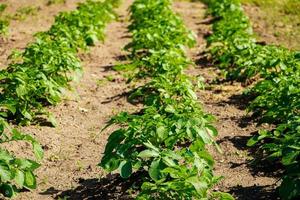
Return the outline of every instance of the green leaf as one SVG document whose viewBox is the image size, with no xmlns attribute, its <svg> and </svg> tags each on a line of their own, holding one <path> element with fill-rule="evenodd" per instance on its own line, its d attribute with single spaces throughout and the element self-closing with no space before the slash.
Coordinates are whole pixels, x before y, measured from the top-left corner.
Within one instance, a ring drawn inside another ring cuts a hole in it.
<svg viewBox="0 0 300 200">
<path fill-rule="evenodd" d="M 214 164 L 214 160 L 212 156 L 205 150 L 203 150 L 197 153 L 197 155 L 202 159 L 200 160 L 204 160 L 211 166 L 215 165 Z"/>
<path fill-rule="evenodd" d="M 283 155 L 282 162 L 284 165 L 290 165 L 297 162 L 297 158 L 299 157 L 300 152 L 298 151 L 283 151 Z"/>
<path fill-rule="evenodd" d="M 130 161 L 122 161 L 120 165 L 120 174 L 122 178 L 127 178 L 131 176 L 132 172 L 132 165 Z"/>
<path fill-rule="evenodd" d="M 33 145 L 33 149 L 35 156 L 38 160 L 42 160 L 44 156 L 44 152 L 41 145 L 39 143 L 35 142 L 33 142 L 32 145 Z"/>
<path fill-rule="evenodd" d="M 24 186 L 25 177 L 24 173 L 20 170 L 16 170 L 15 177 L 14 179 L 18 186 L 21 188 Z"/>
<path fill-rule="evenodd" d="M 0 149 L 0 156 L 1 160 L 8 163 L 9 161 L 13 160 L 13 156 L 10 155 L 8 151 Z"/>
<path fill-rule="evenodd" d="M 161 173 L 161 172 L 163 168 L 163 166 L 160 159 L 156 159 L 154 160 L 153 160 L 150 166 L 149 171 L 149 175 L 154 181 L 158 181 L 163 177 Z"/>
<path fill-rule="evenodd" d="M 176 111 L 174 107 L 170 105 L 168 105 L 165 109 L 166 112 L 171 113 L 175 113 Z"/>
<path fill-rule="evenodd" d="M 11 104 L 7 104 L 1 105 L 4 107 L 8 110 L 13 114 L 17 113 L 16 112 L 16 106 L 17 105 L 13 104 L 13 101 Z"/>
<path fill-rule="evenodd" d="M 188 91 L 188 93 L 192 99 L 197 100 L 197 96 L 195 92 L 191 89 L 190 88 L 186 91 Z"/>
<path fill-rule="evenodd" d="M 33 118 L 31 114 L 25 110 L 23 110 L 22 113 L 23 116 L 27 119 L 31 121 Z"/>
<path fill-rule="evenodd" d="M 26 97 L 27 90 L 25 85 L 20 85 L 16 88 L 16 92 L 18 96 L 18 97 L 23 98 L 25 95 Z"/>
<path fill-rule="evenodd" d="M 256 135 L 252 137 L 247 141 L 247 146 L 249 147 L 253 146 L 259 142 L 258 138 L 260 137 L 257 135 Z"/>
<path fill-rule="evenodd" d="M 166 128 L 163 126 L 159 126 L 156 130 L 156 132 L 159 138 L 161 139 L 165 139 L 168 135 Z"/>
<path fill-rule="evenodd" d="M 9 168 L 8 166 L 3 166 L 5 165 L 0 164 L 0 174 L 1 182 L 6 182 L 12 179 L 12 172 Z"/>
<path fill-rule="evenodd" d="M 215 192 L 214 191 L 213 196 L 218 198 L 218 200 L 236 200 L 228 193 L 219 192 Z"/>
<path fill-rule="evenodd" d="M 14 163 L 18 168 L 24 170 L 22 171 L 26 170 L 30 170 L 32 171 L 36 169 L 41 165 L 33 161 L 28 159 L 18 158 L 14 160 Z"/>
<path fill-rule="evenodd" d="M 202 196 L 207 196 L 205 195 L 208 188 L 208 186 L 206 182 L 200 180 L 198 176 L 194 176 L 192 177 L 191 177 L 186 180 L 187 182 L 192 184 L 199 195 L 200 194 Z"/>
<path fill-rule="evenodd" d="M 216 137 L 218 135 L 218 131 L 217 130 L 214 126 L 210 125 L 206 125 L 206 127 L 208 131 L 212 136 Z"/>
<path fill-rule="evenodd" d="M 162 173 L 169 174 L 169 176 L 173 178 L 173 179 L 177 179 L 180 178 L 181 173 L 180 175 L 179 170 L 172 167 L 168 167 L 164 169 L 163 168 Z"/>
<path fill-rule="evenodd" d="M 15 192 L 12 186 L 13 185 L 7 184 L 2 184 L 0 187 L 0 192 L 6 197 L 10 198 L 14 196 L 15 194 Z"/>
<path fill-rule="evenodd" d="M 157 152 L 158 152 L 161 150 L 155 146 L 150 142 L 146 142 L 142 144 L 146 145 L 145 146 Z"/>
<path fill-rule="evenodd" d="M 300 185 L 300 180 L 295 179 L 294 180 L 292 176 L 285 176 L 283 179 L 283 181 L 279 188 L 279 193 L 281 198 L 284 199 L 290 200 L 297 199 L 298 196 L 299 198 L 300 193 L 300 189 L 299 191 Z"/>
<path fill-rule="evenodd" d="M 119 158 L 115 157 L 115 155 L 111 154 L 105 154 L 105 155 L 102 159 L 100 164 L 99 165 L 106 170 L 110 172 L 114 171 L 115 170 L 119 167 L 120 163 L 121 162 Z"/>
<path fill-rule="evenodd" d="M 36 189 L 36 179 L 33 173 L 31 172 L 33 171 L 25 171 L 24 176 L 24 186 L 29 189 Z"/>
<path fill-rule="evenodd" d="M 163 154 L 167 156 L 176 160 L 179 160 L 183 158 L 175 151 L 173 151 L 168 149 L 164 151 Z"/>
<path fill-rule="evenodd" d="M 15 140 L 24 140 L 24 136 L 26 135 L 23 135 L 20 131 L 16 129 L 13 129 L 11 130 L 12 134 L 12 139 Z"/>
<path fill-rule="evenodd" d="M 144 182 L 141 187 L 142 190 L 152 190 L 157 188 L 155 184 L 148 182 Z"/>
<path fill-rule="evenodd" d="M 51 123 L 53 127 L 57 127 L 57 122 L 55 118 L 52 113 L 48 113 L 48 119 L 50 123 Z"/>
<path fill-rule="evenodd" d="M 114 149 L 115 148 L 124 140 L 125 136 L 124 133 L 126 132 L 122 129 L 119 129 L 115 131 L 109 136 L 107 146 L 106 144 L 105 150 L 105 154 L 107 154 L 111 153 Z"/>
<path fill-rule="evenodd" d="M 201 129 L 197 127 L 193 127 L 193 129 L 201 138 L 205 144 L 210 144 L 212 143 L 212 139 L 210 137 L 207 133 L 206 130 Z"/>
<path fill-rule="evenodd" d="M 89 34 L 86 38 L 85 40 L 87 45 L 89 46 L 93 46 L 98 42 L 98 38 L 96 34 Z"/>
<path fill-rule="evenodd" d="M 141 152 L 138 154 L 138 157 L 142 158 L 146 159 L 144 158 L 158 157 L 159 156 L 159 152 L 152 150 L 145 150 Z"/>
<path fill-rule="evenodd" d="M 172 167 L 174 167 L 178 165 L 176 164 L 178 163 L 174 162 L 174 160 L 168 157 L 164 156 L 163 158 L 162 156 L 162 160 L 167 166 Z"/>
</svg>

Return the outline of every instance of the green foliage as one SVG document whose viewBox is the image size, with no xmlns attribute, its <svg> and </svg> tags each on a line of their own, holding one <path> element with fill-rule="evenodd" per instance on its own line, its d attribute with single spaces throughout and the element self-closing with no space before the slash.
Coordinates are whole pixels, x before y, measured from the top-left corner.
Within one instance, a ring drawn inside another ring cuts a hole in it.
<svg viewBox="0 0 300 200">
<path fill-rule="evenodd" d="M 0 13 L 2 14 L 5 10 L 7 7 L 7 5 L 6 4 L 2 4 L 1 2 L 0 7 Z"/>
<path fill-rule="evenodd" d="M 99 165 L 109 172 L 118 171 L 123 178 L 127 178 L 136 171 L 147 171 L 148 176 L 142 178 L 143 182 L 137 199 L 234 199 L 228 194 L 211 192 L 211 189 L 220 178 L 213 175 L 213 159 L 206 149 L 206 145 L 213 144 L 218 147 L 213 138 L 217 135 L 217 131 L 212 124 L 214 120 L 213 116 L 204 113 L 197 100 L 196 89 L 204 86 L 200 77 L 197 81 L 197 86 L 192 82 L 191 78 L 182 71 L 192 63 L 185 57 L 185 46 L 194 46 L 195 40 L 192 33 L 186 29 L 181 19 L 171 10 L 171 0 L 136 0 L 130 8 L 131 14 L 131 24 L 129 28 L 132 34 L 132 40 L 125 48 L 130 52 L 130 63 L 121 67 L 123 69 L 131 69 L 132 73 L 129 81 L 144 79 L 147 83 L 133 90 L 129 98 L 133 102 L 142 102 L 145 106 L 138 114 L 123 112 L 113 117 L 108 124 L 108 126 L 116 124 L 122 127 L 114 131 L 110 136 L 102 159 Z"/>
<path fill-rule="evenodd" d="M 2 35 L 6 34 L 8 30 L 9 22 L 8 21 L 4 19 L 0 19 L 0 35 Z"/>
<path fill-rule="evenodd" d="M 275 129 L 271 131 L 262 130 L 259 134 L 250 139 L 248 143 L 249 146 L 260 145 L 259 149 L 265 153 L 267 159 L 278 160 L 286 167 L 285 173 L 282 184 L 280 188 L 280 194 L 283 199 L 289 199 L 298 198 L 300 195 L 299 183 L 300 137 L 299 133 L 300 129 L 300 83 L 299 79 L 300 75 L 300 52 L 293 52 L 281 47 L 269 45 L 262 46 L 255 41 L 249 21 L 245 15 L 238 1 L 228 0 L 224 1 L 218 0 L 208 1 L 210 13 L 219 19 L 213 25 L 213 29 L 214 33 L 208 38 L 209 48 L 209 52 L 214 61 L 219 64 L 221 68 L 225 70 L 228 79 L 235 79 L 245 81 L 257 76 L 261 78 L 254 87 L 250 89 L 250 94 L 257 96 L 250 104 L 249 111 L 252 111 L 254 116 L 258 116 L 260 122 L 265 122 L 276 125 Z"/>
<path fill-rule="evenodd" d="M 23 52 L 15 53 L 11 55 L 11 64 L 5 69 L 0 71 L 0 107 L 3 117 L 10 119 L 16 119 L 17 123 L 27 124 L 39 117 L 45 117 L 55 125 L 55 122 L 52 116 L 45 108 L 46 105 L 55 105 L 61 100 L 63 89 L 70 87 L 69 82 L 78 76 L 82 70 L 79 60 L 76 55 L 78 49 L 86 49 L 88 46 L 93 45 L 99 40 L 104 40 L 104 29 L 106 24 L 113 19 L 115 19 L 115 15 L 113 11 L 113 5 L 108 2 L 91 1 L 89 0 L 85 3 L 80 3 L 76 11 L 60 13 L 56 18 L 54 23 L 50 30 L 46 32 L 37 33 L 35 42 L 27 46 Z"/>
<path fill-rule="evenodd" d="M 33 171 L 41 165 L 37 162 L 43 158 L 43 152 L 42 148 L 39 144 L 34 138 L 29 135 L 26 135 L 20 132 L 15 129 L 12 129 L 2 117 L 0 117 L 0 144 L 21 141 L 29 142 L 32 146 L 36 161 L 28 159 L 22 158 L 18 158 L 12 153 L 0 147 L 0 193 L 7 197 L 13 197 L 19 190 L 24 188 L 29 189 L 36 189 L 36 178 Z"/>
<path fill-rule="evenodd" d="M 21 21 L 25 20 L 28 16 L 32 16 L 37 15 L 39 9 L 38 7 L 30 6 L 24 6 L 26 7 L 22 7 L 18 8 L 16 12 L 11 18 L 15 20 L 19 20 Z"/>
<path fill-rule="evenodd" d="M 298 15 L 299 17 L 300 13 L 300 2 L 297 0 L 287 0 L 287 2 L 284 6 L 284 9 L 285 13 L 290 14 Z"/>
<path fill-rule="evenodd" d="M 48 0 L 47 3 L 47 5 L 57 4 L 61 4 L 66 3 L 66 0 Z"/>
<path fill-rule="evenodd" d="M 3 13 L 7 7 L 7 5 L 5 4 L 0 4 L 0 36 L 3 35 L 5 35 L 6 34 L 8 30 L 9 22 L 3 14 Z"/>
<path fill-rule="evenodd" d="M 183 25 L 183 23 L 179 16 L 178 16 L 170 9 L 170 5 L 169 1 L 148 1 L 146 10 L 142 6 L 143 2 L 140 3 L 136 2 L 130 9 L 132 13 L 131 20 L 132 18 L 133 22 L 129 27 L 129 30 L 133 33 L 132 40 L 125 48 L 128 50 L 130 49 L 132 53 L 134 53 L 142 49 L 154 50 L 165 49 L 180 48 L 186 45 L 192 47 L 195 43 L 194 36 L 191 31 L 187 30 Z"/>
<path fill-rule="evenodd" d="M 53 25 L 48 32 L 36 33 L 36 41 L 30 44 L 21 52 L 15 52 L 10 56 L 11 62 L 7 68 L 0 71 L 0 143 L 4 143 L 16 141 L 25 141 L 31 143 L 35 156 L 39 160 L 43 158 L 43 152 L 41 146 L 31 136 L 21 133 L 16 130 L 9 127 L 7 120 L 13 120 L 22 125 L 27 124 L 41 117 L 45 117 L 54 125 L 56 124 L 53 115 L 46 110 L 46 105 L 55 105 L 62 99 L 62 90 L 70 88 L 70 82 L 80 74 L 82 70 L 79 60 L 76 55 L 80 49 L 86 49 L 100 40 L 104 40 L 104 28 L 107 23 L 116 18 L 115 13 L 112 11 L 119 1 L 94 1 L 88 0 L 84 3 L 80 3 L 76 11 L 66 12 L 61 13 L 57 16 Z M 29 159 L 18 158 L 11 153 L 4 149 L 0 149 L 0 191 L 4 196 L 11 197 L 20 189 L 24 188 L 31 189 L 36 189 L 36 177 L 32 172 L 41 165 L 36 162 Z M 24 13 L 30 13 L 30 10 L 24 10 Z"/>
</svg>

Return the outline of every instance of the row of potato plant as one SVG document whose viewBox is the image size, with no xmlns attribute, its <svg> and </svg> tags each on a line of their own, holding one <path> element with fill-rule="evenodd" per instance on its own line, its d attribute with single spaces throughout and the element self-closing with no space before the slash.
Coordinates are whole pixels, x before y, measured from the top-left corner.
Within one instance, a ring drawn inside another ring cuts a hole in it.
<svg viewBox="0 0 300 200">
<path fill-rule="evenodd" d="M 117 125 L 121 127 L 113 132 L 109 137 L 100 166 L 109 172 L 118 172 L 122 178 L 129 178 L 134 172 L 144 172 L 145 176 L 141 177 L 142 183 L 137 199 L 233 199 L 228 193 L 214 192 L 212 188 L 221 178 L 213 175 L 213 158 L 206 149 L 206 145 L 213 144 L 217 147 L 214 138 L 218 132 L 212 124 L 214 117 L 208 114 L 204 113 L 198 101 L 195 91 L 197 87 L 204 87 L 201 78 L 197 79 L 187 76 L 183 70 L 193 63 L 184 55 L 186 46 L 192 47 L 195 43 L 194 35 L 186 28 L 178 15 L 171 10 L 172 0 L 135 0 L 130 8 L 131 14 L 129 30 L 132 34 L 132 40 L 125 48 L 130 54 L 130 63 L 121 67 L 131 71 L 130 81 L 141 81 L 146 83 L 132 91 L 129 97 L 130 101 L 144 104 L 144 108 L 137 113 L 131 114 L 127 112 L 122 112 L 111 119 L 108 125 Z"/>
<path fill-rule="evenodd" d="M 250 103 L 248 110 L 253 112 L 253 116 L 257 117 L 261 123 L 275 124 L 276 128 L 270 131 L 262 130 L 255 136 L 248 141 L 249 146 L 257 145 L 264 154 L 264 158 L 273 162 L 279 160 L 285 168 L 279 192 L 280 196 L 284 199 L 294 199 L 300 197 L 300 77 L 300 52 L 292 51 L 282 47 L 271 45 L 263 45 L 255 40 L 249 19 L 244 13 L 241 5 L 238 0 L 212 0 L 204 2 L 208 4 L 210 14 L 214 16 L 216 20 L 213 24 L 213 34 L 208 38 L 209 52 L 212 58 L 225 72 L 227 79 L 243 81 L 253 80 L 257 80 L 253 87 L 249 89 L 247 93 L 255 97 Z"/>
<path fill-rule="evenodd" d="M 63 12 L 56 16 L 55 21 L 49 31 L 37 33 L 35 37 L 36 41 L 30 44 L 21 52 L 15 52 L 10 55 L 11 62 L 7 68 L 0 71 L 1 90 L 0 97 L 0 107 L 4 117 L 11 119 L 15 119 L 17 123 L 23 124 L 27 124 L 36 119 L 46 116 L 52 123 L 53 121 L 50 113 L 45 109 L 45 105 L 55 105 L 61 100 L 62 92 L 65 88 L 70 88 L 70 81 L 74 79 L 75 74 L 81 74 L 82 68 L 77 53 L 80 49 L 85 50 L 89 45 L 93 45 L 98 40 L 104 40 L 104 28 L 107 23 L 116 17 L 113 8 L 117 5 L 117 1 L 107 0 L 103 2 L 89 0 L 85 3 L 80 3 L 76 11 L 68 12 Z"/>
<path fill-rule="evenodd" d="M 107 23 L 116 18 L 116 15 L 113 10 L 120 2 L 115 0 L 97 1 L 88 0 L 84 3 L 80 3 L 75 11 L 67 12 L 63 12 L 56 16 L 55 21 L 50 30 L 35 34 L 36 41 L 30 44 L 21 52 L 15 52 L 10 56 L 11 62 L 7 68 L 0 71 L 0 144 L 7 143 L 14 141 L 26 141 L 32 144 L 35 156 L 39 162 L 43 156 L 43 151 L 40 145 L 32 136 L 21 133 L 17 130 L 12 128 L 8 123 L 10 120 L 22 125 L 27 124 L 39 118 L 45 116 L 55 125 L 55 120 L 46 109 L 45 105 L 55 105 L 61 100 L 63 90 L 70 88 L 70 81 L 74 79 L 76 73 L 81 73 L 82 69 L 79 60 L 76 55 L 79 50 L 86 50 L 89 45 L 94 45 L 96 41 L 104 39 L 104 28 Z M 36 177 L 32 172 L 41 165 L 36 162 L 29 159 L 18 158 L 4 148 L 0 148 L 0 191 L 4 196 L 11 197 L 20 189 L 24 188 L 28 189 L 32 189 L 36 188 Z"/>
</svg>

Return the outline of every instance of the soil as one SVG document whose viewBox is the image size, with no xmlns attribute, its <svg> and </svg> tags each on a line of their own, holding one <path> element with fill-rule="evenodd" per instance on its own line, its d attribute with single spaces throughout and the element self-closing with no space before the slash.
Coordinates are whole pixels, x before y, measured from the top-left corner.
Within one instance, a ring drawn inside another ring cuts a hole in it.
<svg viewBox="0 0 300 200">
<path fill-rule="evenodd" d="M 274 174 L 271 169 L 263 169 L 268 166 L 263 166 L 253 165 L 251 161 L 253 160 L 251 149 L 247 148 L 246 144 L 248 139 L 262 127 L 258 127 L 251 119 L 245 110 L 247 104 L 247 100 L 242 94 L 245 89 L 241 83 L 231 83 L 213 84 L 214 80 L 219 77 L 220 73 L 217 68 L 207 61 L 204 56 L 206 47 L 205 36 L 211 32 L 211 25 L 207 25 L 205 17 L 206 6 L 198 2 L 193 3 L 181 2 L 175 3 L 175 10 L 180 13 L 188 27 L 196 33 L 197 37 L 197 47 L 188 52 L 196 64 L 196 67 L 187 71 L 191 75 L 204 77 L 207 83 L 207 89 L 198 93 L 199 98 L 204 106 L 204 110 L 208 113 L 213 114 L 217 119 L 216 126 L 219 132 L 219 136 L 217 138 L 217 142 L 223 150 L 223 154 L 218 153 L 212 146 L 210 150 L 215 160 L 215 174 L 221 176 L 225 177 L 215 189 L 221 191 L 225 191 L 234 195 L 236 199 L 244 200 L 273 199 L 277 199 L 275 189 L 278 179 Z"/>
<path fill-rule="evenodd" d="M 111 23 L 107 28 L 107 36 L 104 43 L 91 48 L 89 53 L 80 55 L 84 68 L 84 74 L 80 82 L 74 85 L 75 90 L 71 93 L 66 94 L 66 98 L 59 106 L 49 108 L 57 119 L 59 125 L 55 128 L 41 125 L 21 128 L 26 132 L 33 134 L 43 146 L 45 151 L 45 158 L 41 167 L 37 170 L 38 180 L 38 189 L 31 191 L 21 192 L 16 199 L 25 200 L 40 200 L 65 198 L 74 199 L 99 199 L 103 200 L 118 199 L 128 199 L 127 193 L 123 191 L 127 183 L 123 180 L 107 174 L 97 166 L 106 144 L 107 138 L 113 127 L 109 128 L 102 133 L 99 133 L 111 116 L 121 111 L 135 112 L 140 107 L 127 102 L 126 92 L 130 90 L 123 75 L 111 69 L 114 65 L 122 62 L 126 53 L 121 50 L 130 40 L 129 34 L 126 28 L 128 24 L 128 16 L 127 9 L 133 0 L 124 0 L 118 11 L 120 17 L 119 21 Z M 255 123 L 248 119 L 245 107 L 247 100 L 242 97 L 243 85 L 236 83 L 213 84 L 212 82 L 219 74 L 218 70 L 203 58 L 203 53 L 206 46 L 204 36 L 210 32 L 210 26 L 201 22 L 204 21 L 206 6 L 198 2 L 175 2 L 174 9 L 182 16 L 188 27 L 196 33 L 198 45 L 187 53 L 197 63 L 196 67 L 187 70 L 188 74 L 204 76 L 207 80 L 208 89 L 198 93 L 206 111 L 213 114 L 217 117 L 216 125 L 219 131 L 217 141 L 223 150 L 223 154 L 217 153 L 213 147 L 209 148 L 215 159 L 215 174 L 225 177 L 214 189 L 232 193 L 239 200 L 261 199 L 277 199 L 274 190 L 278 179 L 270 168 L 263 170 L 260 166 L 251 164 L 252 154 L 246 146 L 247 139 L 260 128 Z M 76 1 L 67 1 L 67 4 L 42 7 L 37 17 L 33 17 L 23 22 L 16 22 L 12 27 L 11 36 L 1 44 L 1 66 L 7 63 L 6 58 L 12 48 L 23 49 L 28 42 L 32 41 L 32 35 L 37 31 L 47 30 L 53 21 L 53 17 L 57 12 L 74 8 Z M 25 1 L 11 0 L 22 6 Z M 22 145 L 18 148 L 22 150 L 28 149 L 27 146 Z M 137 180 L 138 174 L 132 179 Z M 15 152 L 18 147 L 14 147 Z"/>
<path fill-rule="evenodd" d="M 245 4 L 243 7 L 246 14 L 250 19 L 255 34 L 256 34 L 258 41 L 285 47 L 292 50 L 300 50 L 300 36 L 299 32 L 300 28 L 299 16 L 289 16 L 288 18 L 286 13 L 281 13 L 278 11 L 272 11 L 272 13 L 268 13 L 268 10 L 260 8 L 261 7 L 249 4 Z"/>
</svg>

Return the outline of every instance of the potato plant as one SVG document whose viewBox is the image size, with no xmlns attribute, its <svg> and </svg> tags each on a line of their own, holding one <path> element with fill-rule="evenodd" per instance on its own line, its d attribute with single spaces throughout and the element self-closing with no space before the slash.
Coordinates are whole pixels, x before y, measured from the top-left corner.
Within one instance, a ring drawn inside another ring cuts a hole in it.
<svg viewBox="0 0 300 200">
<path fill-rule="evenodd" d="M 121 68 L 133 69 L 130 81 L 144 79 L 147 83 L 133 90 L 129 98 L 131 101 L 142 102 L 145 106 L 139 113 L 133 114 L 122 112 L 111 119 L 108 125 L 117 124 L 121 127 L 113 132 L 110 136 L 102 159 L 99 165 L 110 173 L 116 171 L 124 178 L 129 178 L 133 172 L 146 171 L 148 175 L 140 178 L 143 180 L 137 199 L 234 199 L 228 194 L 211 190 L 221 177 L 213 176 L 213 159 L 206 149 L 206 145 L 214 145 L 218 147 L 214 140 L 218 132 L 212 124 L 214 117 L 208 114 L 204 113 L 197 99 L 196 90 L 198 86 L 203 87 L 201 79 L 197 80 L 197 87 L 192 81 L 191 77 L 185 74 L 183 70 L 193 63 L 188 60 L 185 54 L 185 48 L 193 46 L 195 42 L 192 32 L 185 27 L 181 18 L 171 10 L 172 0 L 137 0 L 130 6 L 131 16 L 131 24 L 129 28 L 132 34 L 132 40 L 125 48 L 130 54 L 130 63 Z"/>
<path fill-rule="evenodd" d="M 36 161 L 29 159 L 16 157 L 15 155 L 4 148 L 0 147 L 0 193 L 7 197 L 13 197 L 21 189 L 35 189 L 37 185 L 36 182 L 36 178 L 34 174 L 34 170 L 41 166 L 39 163 L 43 157 L 43 150 L 39 143 L 35 140 L 32 136 L 24 134 L 15 129 L 11 128 L 7 123 L 5 119 L 0 116 L 0 144 L 22 141 L 28 142 L 32 145 L 33 151 Z"/>
<path fill-rule="evenodd" d="M 93 45 L 99 40 L 104 40 L 104 29 L 107 23 L 116 18 L 116 15 L 113 10 L 121 2 L 112 0 L 100 1 L 94 1 L 88 0 L 84 3 L 80 3 L 75 11 L 60 13 L 56 18 L 54 23 L 49 31 L 37 33 L 35 37 L 36 41 L 30 44 L 21 52 L 15 52 L 9 56 L 11 61 L 8 67 L 0 71 L 0 144 L 21 141 L 25 141 L 31 143 L 37 161 L 41 160 L 43 156 L 43 150 L 36 140 L 32 136 L 21 133 L 17 130 L 10 127 L 8 122 L 12 121 L 18 124 L 25 125 L 41 117 L 45 117 L 55 126 L 55 120 L 51 114 L 46 109 L 46 105 L 55 105 L 62 99 L 62 90 L 70 88 L 70 82 L 80 74 L 82 70 L 79 58 L 76 55 L 79 50 L 86 50 L 89 46 Z M 36 189 L 36 178 L 33 173 L 40 165 L 38 162 L 28 159 L 15 157 L 15 155 L 4 148 L 0 148 L 0 193 L 7 197 L 12 197 L 21 189 Z"/>
<path fill-rule="evenodd" d="M 209 13 L 218 19 L 213 24 L 213 33 L 208 39 L 209 48 L 208 52 L 213 61 L 221 67 L 225 72 L 227 79 L 243 81 L 259 77 L 259 80 L 248 92 L 256 97 L 250 104 L 248 110 L 253 112 L 253 115 L 257 117 L 261 123 L 265 122 L 276 126 L 275 130 L 269 131 L 263 130 L 257 135 L 250 139 L 248 143 L 249 146 L 258 145 L 260 150 L 265 153 L 265 158 L 273 161 L 278 160 L 283 164 L 286 170 L 283 175 L 282 183 L 279 189 L 280 196 L 284 199 L 295 199 L 300 197 L 300 137 L 300 89 L 300 84 L 299 80 L 300 74 L 300 52 L 294 52 L 282 47 L 271 45 L 262 45 L 256 42 L 249 20 L 244 13 L 238 0 L 212 0 L 210 1 L 205 1 L 209 7 Z"/>
<path fill-rule="evenodd" d="M 58 15 L 49 31 L 36 33 L 36 41 L 28 45 L 23 52 L 15 52 L 10 56 L 11 62 L 7 68 L 0 71 L 0 110 L 5 113 L 5 118 L 12 119 L 21 124 L 28 124 L 38 118 L 45 117 L 55 126 L 55 120 L 45 107 L 47 105 L 54 105 L 61 101 L 62 95 L 62 90 L 70 88 L 70 81 L 77 77 L 81 73 L 82 69 L 80 62 L 76 55 L 79 49 L 87 49 L 87 47 L 93 45 L 99 40 L 104 40 L 104 28 L 107 23 L 116 18 L 116 16 L 113 10 L 118 1 L 114 1 L 108 0 L 103 2 L 87 0 L 85 3 L 80 3 L 76 11 L 67 12 L 63 12 Z"/>
</svg>

